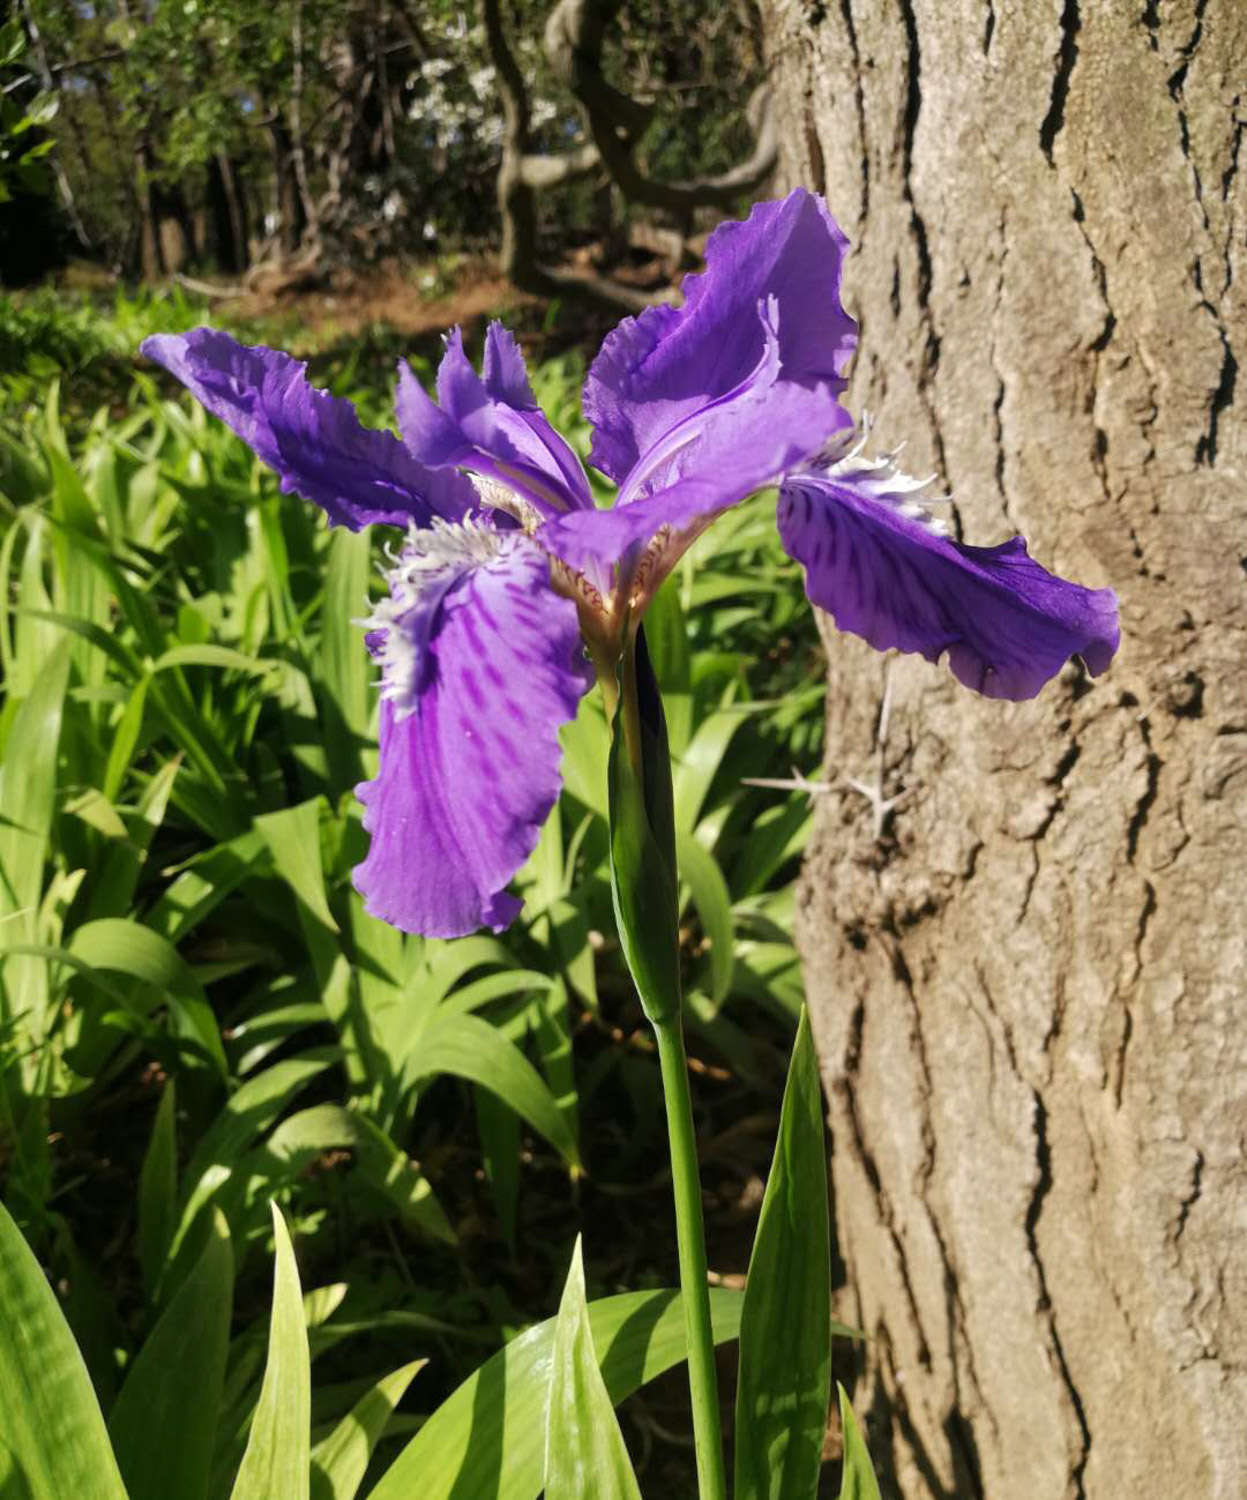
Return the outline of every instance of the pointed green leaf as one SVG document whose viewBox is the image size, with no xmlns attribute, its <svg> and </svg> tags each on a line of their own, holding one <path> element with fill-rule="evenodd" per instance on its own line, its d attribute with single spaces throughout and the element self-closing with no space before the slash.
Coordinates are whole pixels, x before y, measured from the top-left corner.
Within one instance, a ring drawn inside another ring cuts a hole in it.
<svg viewBox="0 0 1247 1500">
<path fill-rule="evenodd" d="M 656 830 L 652 820 L 654 812 L 664 821 L 664 797 L 658 786 L 665 768 L 633 765 L 627 746 L 624 722 L 626 694 L 622 692 L 615 716 L 608 760 L 611 889 L 617 926 L 624 955 L 647 1017 L 656 1025 L 680 1013 L 680 970 L 678 948 L 678 914 L 673 837 L 670 855 L 665 847 L 670 824 Z M 639 729 L 642 746 L 652 738 Z M 665 769 L 669 789 L 669 763 Z"/>
<path fill-rule="evenodd" d="M 228 1100 L 202 1138 L 184 1173 L 181 1211 L 169 1254 L 166 1275 L 177 1281 L 188 1247 L 194 1243 L 193 1228 L 206 1207 L 227 1184 L 236 1168 L 257 1137 L 269 1130 L 293 1097 L 339 1058 L 336 1049 L 320 1048 L 278 1061 L 244 1082 Z"/>
<path fill-rule="evenodd" d="M 817 1488 L 830 1391 L 830 1258 L 822 1095 L 808 1016 L 802 1012 L 785 1092 L 774 1160 L 766 1188 L 750 1263 L 742 1317 L 736 1412 L 735 1493 L 739 1500 L 810 1500 Z"/>
<path fill-rule="evenodd" d="M 607 818 L 608 794 L 604 773 L 610 742 L 610 732 L 602 711 L 600 696 L 596 693 L 583 696 L 576 718 L 561 728 L 559 738 L 562 751 L 562 769 L 565 788 L 587 808 L 603 819 Z"/>
<path fill-rule="evenodd" d="M 267 1363 L 247 1445 L 231 1495 L 233 1500 L 310 1500 L 310 1423 L 311 1409 L 309 1344 L 297 1267 L 289 1235 L 279 1209 L 272 1207 L 275 1248 L 274 1286 Z"/>
<path fill-rule="evenodd" d="M 0 920 L 0 948 L 35 941 L 39 932 L 36 919 L 43 883 L 55 802 L 59 746 L 70 660 L 68 643 L 62 643 L 44 660 L 27 696 L 21 701 L 9 726 L 0 761 Z M 24 1076 L 31 1087 L 40 1066 L 39 1052 L 48 1022 L 49 991 L 46 965 L 32 953 L 10 958 L 0 970 L 0 1022 L 20 1016 Z"/>
<path fill-rule="evenodd" d="M 674 778 L 674 801 L 677 826 L 690 831 L 696 826 L 706 797 L 734 736 L 745 720 L 745 714 L 740 710 L 722 709 L 712 714 L 699 724 L 675 771 Z"/>
<path fill-rule="evenodd" d="M 859 1429 L 849 1400 L 843 1386 L 838 1386 L 843 1442 L 843 1464 L 839 1500 L 881 1500 L 880 1492 L 868 1451 Z"/>
<path fill-rule="evenodd" d="M 331 1433 L 313 1448 L 311 1455 L 311 1500 L 354 1500 L 376 1444 L 383 1434 L 395 1408 L 415 1376 L 428 1361 L 420 1358 L 380 1379 L 356 1404 Z"/>
<path fill-rule="evenodd" d="M 356 1166 L 362 1177 L 390 1204 L 406 1228 L 454 1244 L 457 1238 L 429 1183 L 405 1152 L 363 1114 L 332 1103 L 323 1103 L 295 1113 L 277 1126 L 266 1145 L 267 1151 L 279 1157 L 315 1156 L 330 1150 L 351 1149 L 356 1153 Z"/>
<path fill-rule="evenodd" d="M 368 654 L 354 621 L 367 612 L 370 559 L 370 535 L 367 529 L 358 533 L 339 527 L 332 532 L 325 578 L 325 601 L 322 613 L 320 646 L 316 656 L 316 671 L 323 690 L 317 697 L 334 788 L 347 788 L 364 777 L 359 745 L 368 731 L 370 700 Z"/>
<path fill-rule="evenodd" d="M 503 1239 L 514 1256 L 516 1249 L 516 1225 L 520 1179 L 521 1123 L 515 1113 L 504 1105 L 491 1090 L 475 1087 L 473 1091 L 478 1133 L 485 1173 L 491 1189 Z"/>
<path fill-rule="evenodd" d="M 591 1495 L 597 1500 L 640 1500 L 639 1488 L 599 1366 L 592 1337 L 586 1303 L 581 1240 L 578 1235 L 554 1330 L 546 1428 L 545 1459 L 545 1500 L 580 1500 Z"/>
<path fill-rule="evenodd" d="M 13 1491 L 40 1500 L 126 1500 L 126 1494 L 87 1369 L 47 1278 L 7 1210 L 0 1203 L 0 1451 L 7 1450 L 11 1470 L 21 1474 L 25 1489 L 14 1483 Z"/>
<path fill-rule="evenodd" d="M 437 1014 L 421 1035 L 414 1055 L 409 1062 L 409 1082 L 446 1072 L 489 1089 L 551 1143 L 572 1167 L 580 1166 L 578 1146 L 548 1086 L 522 1052 L 493 1026 L 473 1014 Z"/>
<path fill-rule="evenodd" d="M 176 1218 L 177 1188 L 176 1133 L 176 1099 L 175 1082 L 171 1077 L 165 1085 L 156 1114 L 151 1137 L 140 1172 L 137 1212 L 137 1247 L 145 1289 L 149 1299 L 153 1298 L 172 1239 Z"/>
<path fill-rule="evenodd" d="M 316 798 L 301 804 L 256 817 L 255 824 L 268 846 L 277 872 L 291 887 L 306 906 L 326 928 L 335 933 L 339 930 L 327 904 L 319 833 L 322 799 Z"/>
<path fill-rule="evenodd" d="M 433 1414 L 370 1493 L 369 1500 L 450 1500 L 454 1497 L 488 1496 L 490 1500 L 537 1500 L 543 1484 L 544 1417 L 553 1350 L 553 1318 L 522 1333 L 468 1378 Z M 684 1316 L 678 1293 L 667 1290 L 620 1295 L 596 1301 L 588 1309 L 594 1347 L 602 1352 L 601 1370 L 611 1402 L 616 1405 L 643 1384 L 685 1358 Z M 712 1288 L 711 1309 L 715 1342 L 727 1342 L 737 1335 L 741 1300 L 740 1293 Z"/>
<path fill-rule="evenodd" d="M 125 842 L 111 849 L 91 882 L 88 912 L 89 918 L 122 917 L 131 907 L 135 889 L 151 843 L 164 818 L 181 762 L 181 756 L 175 756 L 156 771 L 144 789 L 125 835 Z"/>
<path fill-rule="evenodd" d="M 233 1260 L 225 1217 L 217 1213 L 203 1253 L 155 1325 L 130 1368 L 109 1418 L 109 1430 L 130 1500 L 202 1500 L 207 1493 L 229 1343 L 233 1290 Z"/>
<path fill-rule="evenodd" d="M 168 1005 L 173 1029 L 212 1063 L 223 1078 L 228 1070 L 216 1020 L 198 979 L 169 940 L 139 922 L 120 918 L 99 918 L 76 928 L 68 951 L 94 969 L 115 972 L 138 981 L 148 994 L 136 993 L 134 1007 L 141 1015 L 163 999 Z M 100 1064 L 113 1043 L 113 1036 L 87 1032 L 72 1059 L 77 1070 L 90 1075 Z"/>
<path fill-rule="evenodd" d="M 719 864 L 694 835 L 681 829 L 677 831 L 676 842 L 680 877 L 687 884 L 700 918 L 703 932 L 710 945 L 707 989 L 715 1006 L 725 999 L 730 988 L 734 965 L 734 935 L 730 893 Z"/>
</svg>

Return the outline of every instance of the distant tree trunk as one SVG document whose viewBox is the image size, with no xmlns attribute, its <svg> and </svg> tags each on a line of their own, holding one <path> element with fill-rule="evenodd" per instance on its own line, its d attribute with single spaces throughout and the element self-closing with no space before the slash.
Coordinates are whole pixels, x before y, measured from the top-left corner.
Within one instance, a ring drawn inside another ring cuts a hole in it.
<svg viewBox="0 0 1247 1500">
<path fill-rule="evenodd" d="M 138 213 L 137 240 L 139 272 L 143 280 L 149 282 L 157 280 L 164 273 L 164 268 L 151 178 L 150 149 L 145 133 L 140 133 L 135 139 L 133 156 L 135 189 L 135 201 Z"/>
<path fill-rule="evenodd" d="M 223 271 L 239 274 L 247 268 L 249 257 L 245 206 L 232 161 L 225 152 L 217 152 L 208 164 L 208 196 L 213 225 L 217 265 Z"/>
<path fill-rule="evenodd" d="M 284 120 L 277 116 L 269 126 L 272 155 L 279 242 L 284 255 L 292 255 L 298 250 L 307 224 L 304 203 L 295 169 L 293 141 Z"/>
<path fill-rule="evenodd" d="M 1247 257 L 1239 154 L 1247 115 L 1247 8 L 1237 1 L 998 4 L 977 0 L 763 0 L 785 177 L 823 190 L 855 243 L 845 293 L 863 328 L 850 400 L 874 414 L 880 449 L 907 439 L 906 466 L 951 492 L 967 539 L 987 544 L 1020 530 L 1049 567 L 1121 595 L 1124 642 L 1118 663 L 1094 684 L 1072 667 L 1033 704 L 979 701 L 921 660 L 881 658 L 830 628 L 826 795 L 803 882 L 800 935 L 829 1104 L 843 1318 L 871 1334 L 856 1395 L 877 1458 L 902 1496 L 1045 1500 L 1055 1497 L 1240 1497 L 1247 1492 L 1247 1012 L 1247 427 L 1241 415 Z M 880 819 L 846 775 L 901 801 Z"/>
</svg>

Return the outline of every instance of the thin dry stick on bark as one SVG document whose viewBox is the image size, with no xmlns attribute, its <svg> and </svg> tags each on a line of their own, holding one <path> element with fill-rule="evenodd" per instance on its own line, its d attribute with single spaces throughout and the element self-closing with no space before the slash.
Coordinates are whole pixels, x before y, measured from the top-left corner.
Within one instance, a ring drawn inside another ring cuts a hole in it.
<svg viewBox="0 0 1247 1500">
<path fill-rule="evenodd" d="M 881 438 L 907 433 L 915 469 L 936 468 L 968 540 L 987 543 L 1021 530 L 1045 564 L 1120 593 L 1124 646 L 1111 671 L 1093 683 L 1073 669 L 1031 704 L 975 701 L 919 659 L 894 662 L 882 791 L 917 787 L 879 843 L 871 811 L 850 795 L 822 796 L 800 902 L 799 933 L 830 1111 L 841 1317 L 872 1334 L 857 1395 L 888 1490 L 909 1497 L 1205 1497 L 1234 1500 L 1247 1491 L 1247 1263 L 1242 1249 L 1247 1183 L 1247 1028 L 1243 1014 L 1247 889 L 1247 433 L 1239 390 L 1247 276 L 1240 160 L 1247 110 L 1247 8 L 1231 0 L 1180 5 L 984 6 L 976 0 L 765 0 L 765 20 L 785 179 L 822 189 L 856 243 L 844 286 L 863 331 L 849 399 L 875 413 Z M 828 763 L 859 775 L 877 770 L 878 661 L 828 624 Z"/>
</svg>

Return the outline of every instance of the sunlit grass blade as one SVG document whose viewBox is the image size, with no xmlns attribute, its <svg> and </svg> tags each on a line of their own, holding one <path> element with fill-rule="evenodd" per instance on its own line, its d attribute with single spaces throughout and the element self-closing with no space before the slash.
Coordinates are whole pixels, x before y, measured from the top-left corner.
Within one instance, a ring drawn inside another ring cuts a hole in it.
<svg viewBox="0 0 1247 1500">
<path fill-rule="evenodd" d="M 608 814 L 608 798 L 606 768 L 610 744 L 610 731 L 603 714 L 597 694 L 587 694 L 582 700 L 576 718 L 560 730 L 559 738 L 563 753 L 562 768 L 566 790 L 605 821 Z"/>
<path fill-rule="evenodd" d="M 128 823 L 123 840 L 110 850 L 90 884 L 88 896 L 88 914 L 91 918 L 120 917 L 131 908 L 138 881 L 154 836 L 164 820 L 173 786 L 180 766 L 180 757 L 176 756 L 162 765 L 149 780 Z"/>
<path fill-rule="evenodd" d="M 0 947 L 35 943 L 40 939 L 37 918 L 55 806 L 58 755 L 69 670 L 69 645 L 63 642 L 54 650 L 9 724 L 0 764 L 0 920 Z M 47 967 L 39 958 L 30 953 L 10 957 L 0 971 L 0 1022 L 13 1024 L 27 1088 L 32 1087 L 41 1062 L 36 1050 L 46 1031 L 49 996 Z"/>
<path fill-rule="evenodd" d="M 311 1454 L 311 1500 L 354 1500 L 364 1477 L 372 1452 L 411 1381 L 428 1362 L 422 1358 L 406 1365 L 379 1380 L 356 1404 L 331 1433 L 313 1448 Z"/>
<path fill-rule="evenodd" d="M 246 1447 L 230 1500 L 309 1500 L 311 1403 L 308 1337 L 296 1261 L 283 1217 L 274 1204 L 272 1211 L 275 1252 L 274 1287 L 266 1368 Z"/>
<path fill-rule="evenodd" d="M 130 1500 L 202 1500 L 207 1491 L 227 1356 L 233 1295 L 233 1264 L 228 1228 L 222 1215 L 217 1214 L 199 1259 L 155 1325 L 130 1368 L 109 1417 L 109 1430 Z"/>
<path fill-rule="evenodd" d="M 536 993 L 528 1012 L 542 1070 L 573 1138 L 579 1135 L 579 1103 L 574 1064 L 567 986 L 559 980 Z"/>
<path fill-rule="evenodd" d="M 338 926 L 329 910 L 325 887 L 319 835 L 323 799 L 316 798 L 257 817 L 254 824 L 268 847 L 277 873 L 288 883 L 303 903 L 330 932 L 337 933 Z"/>
<path fill-rule="evenodd" d="M 162 1002 L 168 1005 L 172 1030 L 215 1068 L 222 1079 L 227 1074 L 226 1061 L 215 1017 L 197 978 L 169 940 L 140 923 L 122 918 L 101 918 L 76 928 L 68 951 L 94 969 L 117 973 L 138 982 L 131 1008 L 141 1014 Z M 116 1039 L 106 1028 L 87 1034 L 75 1052 L 74 1065 L 79 1070 L 94 1074 Z"/>
<path fill-rule="evenodd" d="M 185 1268 L 186 1247 L 194 1244 L 192 1230 L 209 1203 L 223 1193 L 239 1163 L 257 1137 L 269 1130 L 297 1093 L 339 1059 L 337 1049 L 320 1048 L 277 1062 L 243 1083 L 227 1101 L 202 1138 L 184 1172 L 182 1199 L 161 1292 L 166 1293 Z"/>
<path fill-rule="evenodd" d="M 172 941 L 177 941 L 204 919 L 268 858 L 267 847 L 259 832 L 253 828 L 237 837 L 211 848 L 183 869 L 165 890 L 145 917 L 145 924 Z"/>
<path fill-rule="evenodd" d="M 723 709 L 711 714 L 698 725 L 686 749 L 676 762 L 673 769 L 673 788 L 676 826 L 689 832 L 696 826 L 712 782 L 724 759 L 733 738 L 745 720 L 744 711 Z"/>
<path fill-rule="evenodd" d="M 774 1159 L 763 1200 L 749 1268 L 741 1325 L 735 1432 L 735 1495 L 738 1500 L 811 1500 L 817 1489 L 830 1392 L 830 1254 L 822 1096 L 809 1019 L 803 1012 L 792 1056 Z"/>
<path fill-rule="evenodd" d="M 454 1245 L 457 1238 L 429 1183 L 406 1154 L 363 1114 L 329 1102 L 300 1111 L 279 1124 L 265 1145 L 269 1155 L 307 1162 L 328 1151 L 347 1149 L 354 1151 L 357 1171 L 400 1219 L 404 1228 Z"/>
<path fill-rule="evenodd" d="M 0 1203 L 0 1450 L 8 1450 L 11 1474 L 16 1470 L 25 1486 L 10 1480 L 3 1492 L 29 1496 L 29 1500 L 126 1500 L 126 1493 L 85 1363 L 44 1273 L 6 1209 Z"/>
<path fill-rule="evenodd" d="M 573 1168 L 580 1165 L 578 1146 L 548 1086 L 520 1050 L 486 1022 L 471 1014 L 436 1017 L 422 1033 L 415 1055 L 410 1059 L 408 1078 L 412 1082 L 445 1072 L 488 1088 L 550 1142 Z"/>
<path fill-rule="evenodd" d="M 718 863 L 694 835 L 681 829 L 676 834 L 677 861 L 681 880 L 687 884 L 700 919 L 703 933 L 709 944 L 709 970 L 706 988 L 712 1001 L 717 1005 L 728 995 L 734 965 L 733 946 L 733 925 L 730 892 Z"/>
<path fill-rule="evenodd" d="M 597 1500 L 640 1500 L 640 1491 L 598 1363 L 587 1311 L 581 1241 L 578 1235 L 554 1331 L 547 1411 L 544 1476 L 546 1500 L 580 1500 L 591 1495 Z"/>
<path fill-rule="evenodd" d="M 368 730 L 370 707 L 369 694 L 370 664 L 361 631 L 354 622 L 367 614 L 370 561 L 370 536 L 367 530 L 357 533 L 338 527 L 330 540 L 316 672 L 322 687 L 319 704 L 331 782 L 336 793 L 355 784 L 365 775 L 360 745 Z"/>
<path fill-rule="evenodd" d="M 526 1330 L 469 1377 L 433 1414 L 372 1490 L 368 1500 L 449 1500 L 453 1497 L 488 1496 L 492 1500 L 536 1500 L 543 1483 L 546 1394 L 552 1357 L 555 1319 Z M 591 1303 L 588 1310 L 594 1348 L 601 1351 L 601 1370 L 612 1405 L 617 1405 L 640 1386 L 685 1358 L 684 1316 L 678 1293 L 667 1290 L 624 1294 Z M 713 1288 L 711 1303 L 715 1342 L 728 1342 L 738 1334 L 741 1294 Z"/>
<path fill-rule="evenodd" d="M 842 1477 L 838 1500 L 882 1500 L 868 1451 L 857 1424 L 856 1419 L 844 1388 L 838 1385 L 839 1403 L 843 1441 Z"/>
</svg>

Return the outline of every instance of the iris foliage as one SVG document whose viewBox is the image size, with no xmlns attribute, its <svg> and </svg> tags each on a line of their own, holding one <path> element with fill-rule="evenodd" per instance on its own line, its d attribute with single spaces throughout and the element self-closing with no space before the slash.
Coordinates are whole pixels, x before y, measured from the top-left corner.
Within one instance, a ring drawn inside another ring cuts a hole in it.
<svg viewBox="0 0 1247 1500">
<path fill-rule="evenodd" d="M 558 1318 L 503 1341 L 557 1305 L 573 1232 L 571 1195 L 635 1180 L 660 1107 L 611 929 L 605 782 L 607 726 L 594 696 L 564 733 L 565 791 L 519 881 L 525 916 L 508 933 L 445 942 L 402 935 L 367 915 L 348 877 L 365 847 L 352 787 L 375 768 L 375 694 L 354 621 L 378 583 L 369 537 L 328 529 L 300 499 L 285 495 L 235 438 L 144 372 L 109 368 L 107 405 L 91 412 L 74 377 L 10 366 L 0 436 L 3 709 L 0 713 L 0 1173 L 10 1216 L 0 1227 L 0 1436 L 14 1493 L 266 1495 L 536 1494 L 543 1481 L 547 1414 L 566 1456 L 575 1430 L 600 1436 L 603 1396 L 586 1361 L 594 1350 L 612 1403 L 684 1357 L 676 1294 L 655 1290 L 588 1298 L 573 1274 Z M 666 696 L 681 873 L 682 969 L 695 1050 L 734 1081 L 740 1112 L 772 1086 L 802 1001 L 791 937 L 793 875 L 811 818 L 806 798 L 743 785 L 818 762 L 822 688 L 808 608 L 764 497 L 727 515 L 681 562 L 646 615 L 649 646 Z M 565 358 L 534 370 L 536 393 L 566 435 L 584 447 L 577 360 Z M 766 1307 L 755 1303 L 752 1396 L 737 1428 L 767 1442 Z M 122 328 L 70 329 L 84 355 L 42 353 L 61 366 L 103 359 L 153 312 L 125 308 Z M 347 367 L 326 365 L 318 377 L 371 410 L 381 403 Z M 740 1293 L 719 1290 L 712 1307 L 716 1337 L 733 1338 L 742 1321 Z M 786 1187 L 774 1178 L 763 1215 L 778 1223 Z M 59 1306 L 22 1237 L 55 1274 Z M 806 1109 L 805 1142 L 821 1162 L 821 1141 Z M 810 1493 L 809 1433 L 797 1493 Z M 35 1393 L 25 1429 L 17 1389 Z M 815 1234 L 806 1271 L 826 1253 Z"/>
</svg>

